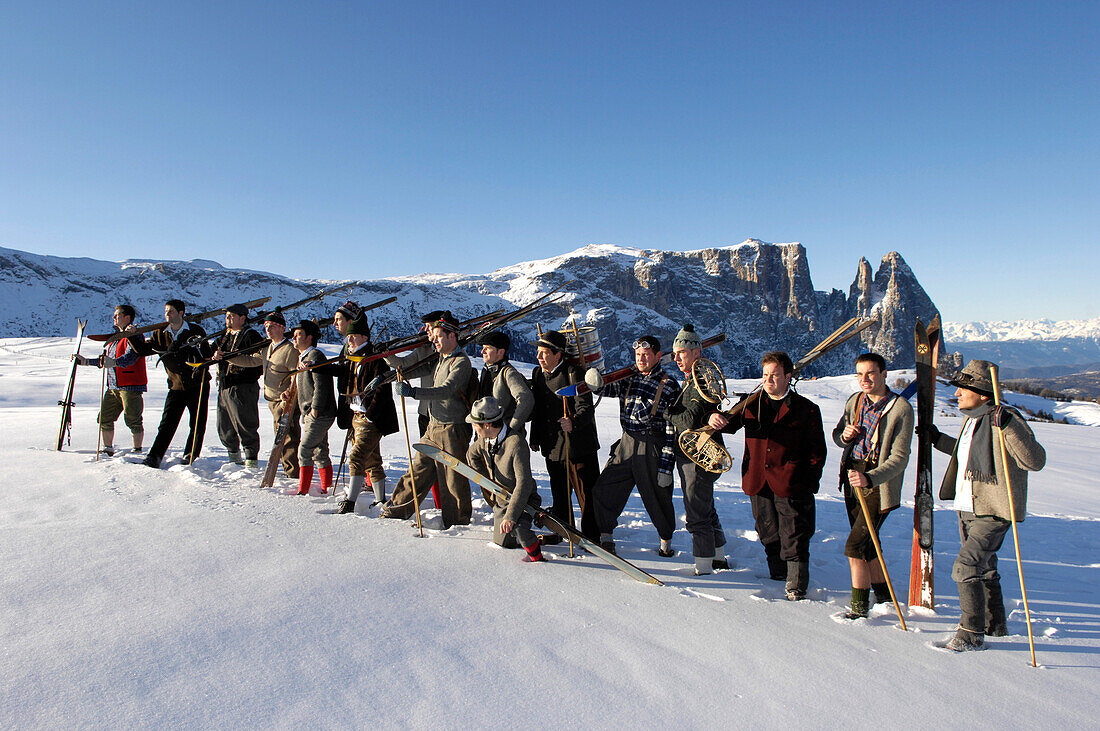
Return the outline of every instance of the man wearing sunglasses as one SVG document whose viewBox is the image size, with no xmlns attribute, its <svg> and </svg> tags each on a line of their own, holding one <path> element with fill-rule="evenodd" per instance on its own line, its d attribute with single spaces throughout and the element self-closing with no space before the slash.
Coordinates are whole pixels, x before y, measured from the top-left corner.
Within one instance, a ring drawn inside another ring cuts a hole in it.
<svg viewBox="0 0 1100 731">
<path fill-rule="evenodd" d="M 676 519 L 673 503 L 674 431 L 668 426 L 666 415 L 679 396 L 680 385 L 665 372 L 660 364 L 662 354 L 661 345 L 654 335 L 645 335 L 633 343 L 636 372 L 626 378 L 603 387 L 602 395 L 620 398 L 620 423 L 623 429 L 622 438 L 612 446 L 610 458 L 594 487 L 593 494 L 596 504 L 596 515 L 601 534 L 601 546 L 614 552 L 612 533 L 635 485 L 660 539 L 658 555 L 670 558 L 676 554 L 671 545 Z"/>
</svg>

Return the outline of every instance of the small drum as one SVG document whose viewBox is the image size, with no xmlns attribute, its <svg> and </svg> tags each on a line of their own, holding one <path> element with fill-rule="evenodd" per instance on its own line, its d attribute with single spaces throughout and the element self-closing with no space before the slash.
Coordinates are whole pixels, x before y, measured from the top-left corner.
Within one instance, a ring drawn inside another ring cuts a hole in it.
<svg viewBox="0 0 1100 731">
<path fill-rule="evenodd" d="M 567 358 L 568 362 L 582 366 L 585 370 L 589 368 L 595 368 L 602 373 L 605 369 L 604 359 L 598 333 L 595 327 L 589 326 L 580 327 L 575 329 L 572 321 L 565 321 L 560 331 L 565 337 L 567 341 Z M 583 364 L 580 356 L 583 352 Z M 578 334 L 580 342 L 578 346 Z"/>
</svg>

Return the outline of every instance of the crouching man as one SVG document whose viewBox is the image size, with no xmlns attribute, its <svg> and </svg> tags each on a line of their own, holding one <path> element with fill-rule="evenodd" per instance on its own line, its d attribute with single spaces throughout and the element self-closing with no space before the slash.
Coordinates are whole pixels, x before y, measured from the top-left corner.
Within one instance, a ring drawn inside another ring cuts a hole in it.
<svg viewBox="0 0 1100 731">
<path fill-rule="evenodd" d="M 529 562 L 545 561 L 537 537 L 531 529 L 531 517 L 523 511 L 527 503 L 538 506 L 540 502 L 530 464 L 530 450 L 522 433 L 508 428 L 504 421 L 504 410 L 496 399 L 490 396 L 475 401 L 466 421 L 473 425 L 476 438 L 467 451 L 466 460 L 470 467 L 494 480 L 511 493 L 506 505 L 500 498 L 493 499 L 494 521 L 494 542 L 506 548 L 523 547 L 527 554 L 523 560 Z"/>
<path fill-rule="evenodd" d="M 942 433 L 932 425 L 930 431 L 934 446 L 951 457 L 940 491 L 941 500 L 953 500 L 959 519 L 961 546 L 951 574 L 958 587 L 961 616 L 957 633 L 945 646 L 959 652 L 983 648 L 985 635 L 1003 636 L 1008 634 L 996 554 L 1012 524 L 1006 483 L 1010 481 L 1016 521 L 1022 522 L 1026 514 L 1027 471 L 1039 471 L 1045 466 L 1046 453 L 1025 421 L 1013 408 L 994 405 L 990 361 L 972 360 L 950 383 L 955 386 L 959 409 L 966 416 L 958 439 Z M 1003 464 L 995 430 L 1002 429 L 1009 464 Z"/>
</svg>

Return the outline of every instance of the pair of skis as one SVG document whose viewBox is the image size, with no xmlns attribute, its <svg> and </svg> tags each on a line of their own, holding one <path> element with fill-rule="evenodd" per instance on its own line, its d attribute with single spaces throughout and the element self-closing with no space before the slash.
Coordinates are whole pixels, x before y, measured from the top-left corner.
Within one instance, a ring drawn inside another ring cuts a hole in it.
<svg viewBox="0 0 1100 731">
<path fill-rule="evenodd" d="M 915 327 L 916 378 L 918 443 L 917 448 L 917 480 L 914 504 L 914 530 L 911 557 L 910 580 L 908 604 L 934 609 L 933 552 L 933 532 L 934 498 L 932 484 L 932 439 L 928 432 L 933 423 L 937 365 L 941 340 L 940 319 L 938 313 L 927 328 L 918 318 Z"/>
</svg>

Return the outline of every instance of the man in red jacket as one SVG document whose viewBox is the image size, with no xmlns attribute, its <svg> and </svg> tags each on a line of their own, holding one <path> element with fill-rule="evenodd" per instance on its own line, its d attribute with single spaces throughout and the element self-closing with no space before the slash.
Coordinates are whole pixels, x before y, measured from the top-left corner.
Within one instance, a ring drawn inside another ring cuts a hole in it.
<svg viewBox="0 0 1100 731">
<path fill-rule="evenodd" d="M 732 433 L 745 427 L 745 449 L 742 467 L 742 489 L 750 498 L 758 536 L 764 548 L 771 579 L 786 581 L 786 599 L 794 601 L 804 599 L 808 585 L 809 543 L 815 531 L 815 499 L 826 457 L 826 445 L 820 410 L 815 404 L 790 389 L 794 365 L 785 352 L 769 352 L 762 357 L 762 392 L 755 401 L 730 420 L 718 413 L 712 414 L 708 422 L 713 428 Z"/>
<path fill-rule="evenodd" d="M 148 382 L 144 357 L 138 350 L 144 342 L 142 334 L 134 334 L 107 344 L 102 355 L 95 358 L 76 357 L 79 365 L 91 365 L 107 369 L 107 384 L 102 398 L 98 421 L 100 428 L 104 453 L 111 457 L 114 453 L 114 425 L 120 415 L 124 415 L 124 420 L 133 437 L 133 452 L 138 453 L 142 452 L 143 436 L 143 394 L 147 389 Z M 112 319 L 116 332 L 122 333 L 131 328 L 136 316 L 134 308 L 126 303 L 115 307 Z M 131 344 L 131 339 L 137 342 L 137 346 Z"/>
</svg>

